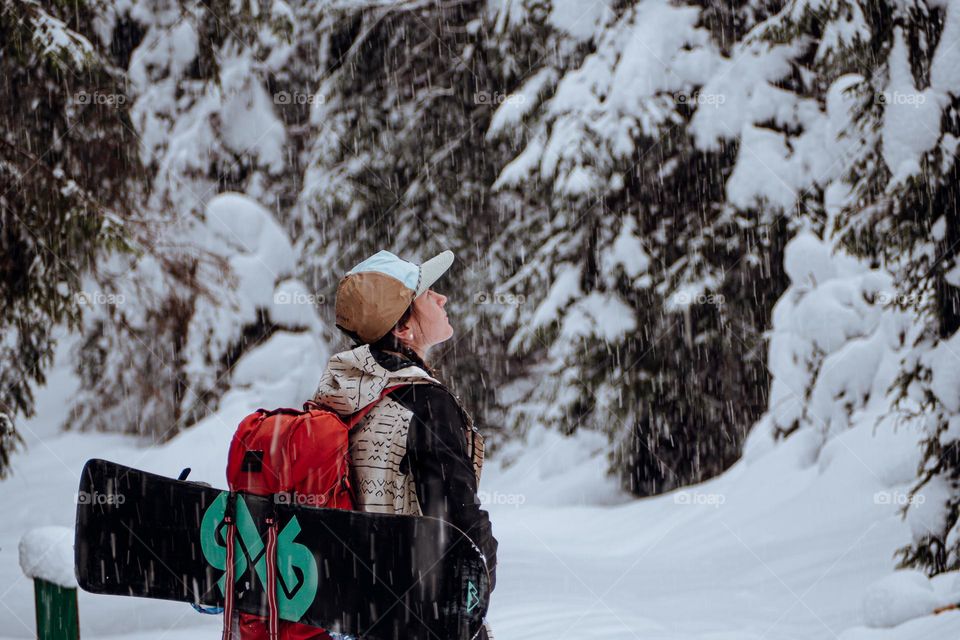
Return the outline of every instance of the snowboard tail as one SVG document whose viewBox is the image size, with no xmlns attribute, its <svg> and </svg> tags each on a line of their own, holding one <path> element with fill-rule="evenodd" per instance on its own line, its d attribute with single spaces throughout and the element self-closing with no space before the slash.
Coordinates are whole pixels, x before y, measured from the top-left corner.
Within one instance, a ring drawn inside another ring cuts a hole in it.
<svg viewBox="0 0 960 640">
<path fill-rule="evenodd" d="M 463 532 L 443 520 L 419 516 L 388 515 L 291 505 L 276 497 L 235 493 L 234 606 L 239 611 L 267 617 L 267 516 L 276 517 L 276 590 L 279 618 L 371 639 L 407 638 L 428 640 L 469 639 L 477 635 L 487 609 L 489 578 L 482 553 Z M 210 606 L 223 606 L 226 590 L 227 528 L 224 523 L 230 492 L 157 475 L 94 458 L 83 467 L 78 498 L 75 549 L 76 575 L 81 588 L 94 593 L 172 600 Z"/>
</svg>

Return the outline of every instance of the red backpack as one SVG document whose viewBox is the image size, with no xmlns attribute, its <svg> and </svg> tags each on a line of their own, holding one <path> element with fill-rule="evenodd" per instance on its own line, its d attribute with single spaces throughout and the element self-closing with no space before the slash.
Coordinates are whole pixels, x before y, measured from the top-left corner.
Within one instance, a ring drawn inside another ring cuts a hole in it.
<svg viewBox="0 0 960 640">
<path fill-rule="evenodd" d="M 403 385 L 386 388 L 377 400 L 354 414 L 345 422 L 337 413 L 314 402 L 306 402 L 302 411 L 284 408 L 272 410 L 259 409 L 242 420 L 233 437 L 228 454 L 227 479 L 230 490 L 258 495 L 282 494 L 284 500 L 293 504 L 353 510 L 355 506 L 349 471 L 349 433 L 385 395 Z M 267 618 L 245 613 L 239 613 L 240 639 L 245 640 L 331 640 L 325 629 L 279 620 L 276 592 L 276 557 L 277 523 L 268 518 L 267 563 L 267 599 L 269 614 Z M 229 507 L 226 517 L 226 585 L 233 586 L 235 522 Z M 223 639 L 228 640 L 233 612 L 233 589 L 228 587 L 225 597 Z"/>
</svg>

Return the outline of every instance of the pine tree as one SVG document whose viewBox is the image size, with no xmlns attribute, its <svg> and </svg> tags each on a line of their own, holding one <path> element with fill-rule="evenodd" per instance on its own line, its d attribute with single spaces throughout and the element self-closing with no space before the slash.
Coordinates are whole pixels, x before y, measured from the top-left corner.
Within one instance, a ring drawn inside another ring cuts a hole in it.
<svg viewBox="0 0 960 640">
<path fill-rule="evenodd" d="M 960 541 L 951 533 L 960 518 L 960 460 L 956 430 L 949 428 L 960 420 L 960 408 L 953 385 L 941 380 L 957 367 L 956 354 L 960 324 L 960 280 L 958 268 L 960 233 L 957 211 L 960 176 L 957 166 L 957 140 L 960 135 L 960 76 L 956 75 L 960 58 L 952 49 L 959 36 L 957 6 L 918 2 L 905 3 L 867 3 L 861 8 L 872 33 L 868 63 L 860 71 L 864 78 L 857 124 L 863 149 L 848 177 L 854 198 L 838 222 L 848 247 L 859 255 L 883 262 L 895 275 L 902 305 L 914 308 L 927 325 L 907 356 L 899 383 L 899 405 L 905 419 L 920 420 L 927 431 L 919 477 L 913 493 L 921 493 L 931 484 L 945 483 L 949 497 L 945 505 L 927 505 L 942 510 L 940 530 L 921 534 L 899 552 L 903 565 L 921 568 L 932 574 L 960 568 Z"/>
<path fill-rule="evenodd" d="M 838 0 L 827 3 L 795 2 L 767 29 L 766 36 L 778 42 L 807 42 L 806 67 L 821 89 L 836 81 L 843 82 L 843 93 L 854 102 L 852 122 L 832 142 L 844 150 L 837 158 L 842 173 L 830 187 L 836 215 L 828 215 L 824 235 L 837 239 L 846 250 L 892 272 L 898 292 L 891 303 L 915 314 L 925 328 L 906 352 L 901 375 L 894 389 L 900 420 L 917 421 L 928 431 L 915 494 L 923 493 L 931 484 L 943 486 L 949 498 L 938 517 L 940 530 L 920 534 L 899 552 L 903 566 L 919 567 L 932 574 L 960 567 L 960 541 L 949 533 L 957 524 L 960 501 L 960 457 L 950 427 L 960 410 L 954 391 L 944 391 L 943 374 L 956 366 L 954 341 L 960 324 L 960 279 L 956 275 L 960 236 L 957 221 L 957 192 L 960 186 L 957 164 L 959 78 L 956 71 L 960 60 L 951 47 L 958 39 L 956 6 L 918 1 L 903 3 Z"/>
<path fill-rule="evenodd" d="M 31 0 L 5 0 L 0 7 L 0 96 L 5 128 L 0 138 L 0 287 L 4 304 L 0 320 L 0 332 L 4 337 L 0 353 L 0 411 L 9 415 L 0 442 L 0 478 L 6 473 L 10 453 L 19 440 L 10 420 L 18 415 L 29 416 L 35 411 L 31 385 L 45 383 L 44 369 L 53 361 L 53 327 L 62 323 L 75 329 L 80 321 L 84 302 L 92 292 L 83 290 L 82 274 L 95 269 L 95 259 L 103 252 L 126 247 L 128 217 L 138 198 L 136 140 L 130 135 L 123 76 L 111 63 L 111 42 L 98 39 L 96 24 L 99 6 L 93 2 L 39 2 Z"/>
<path fill-rule="evenodd" d="M 447 248 L 458 256 L 453 268 L 437 286 L 438 291 L 450 294 L 449 314 L 458 320 L 455 337 L 433 356 L 442 364 L 448 358 L 457 360 L 455 376 L 448 381 L 470 408 L 483 408 L 476 418 L 483 423 L 485 409 L 494 407 L 494 387 L 488 382 L 500 376 L 502 343 L 478 318 L 477 295 L 489 290 L 486 249 L 495 230 L 490 225 L 489 185 L 494 180 L 493 166 L 481 149 L 492 110 L 486 100 L 494 93 L 484 43 L 486 2 L 474 0 L 464 2 L 358 3 L 328 9 L 315 23 L 318 33 L 301 33 L 302 41 L 323 43 L 313 79 L 315 98 L 310 115 L 310 143 L 305 153 L 303 187 L 292 219 L 297 220 L 305 278 L 326 297 L 327 326 L 333 327 L 333 298 L 338 280 L 349 267 L 382 248 L 409 259 L 425 259 Z M 348 346 L 335 330 L 327 337 Z"/>
<path fill-rule="evenodd" d="M 176 1 L 136 3 L 124 10 L 104 10 L 103 27 L 115 35 L 130 33 L 122 59 L 130 85 L 131 133 L 135 135 L 150 180 L 136 233 L 136 255 L 132 258 L 104 260 L 100 280 L 119 290 L 123 304 L 93 305 L 86 314 L 76 366 L 82 385 L 72 409 L 72 422 L 89 429 L 126 431 L 165 440 L 211 412 L 229 385 L 232 367 L 246 351 L 277 331 L 266 302 L 256 300 L 264 291 L 244 291 L 231 265 L 233 256 L 247 254 L 276 281 L 292 275 L 280 266 L 292 256 L 260 256 L 238 229 L 231 231 L 231 212 L 212 211 L 211 200 L 222 191 L 237 191 L 269 204 L 283 197 L 286 131 L 268 89 L 272 71 L 282 66 L 293 17 L 278 4 Z M 227 232 L 211 235 L 211 224 Z"/>
<path fill-rule="evenodd" d="M 516 133 L 503 126 L 503 137 L 522 140 L 523 150 L 501 173 L 496 184 L 504 207 L 516 216 L 504 236 L 533 239 L 508 286 L 527 303 L 502 317 L 515 331 L 510 349 L 529 358 L 529 401 L 517 403 L 510 413 L 515 430 L 536 419 L 567 433 L 583 427 L 605 431 L 612 439 L 612 463 L 627 488 L 638 495 L 656 493 L 717 474 L 738 458 L 741 440 L 765 406 L 767 381 L 760 347 L 770 308 L 784 285 L 779 255 L 786 232 L 775 214 L 728 206 L 724 182 L 737 158 L 737 147 L 722 140 L 712 149 L 702 149 L 692 127 L 694 114 L 712 107 L 698 91 L 738 33 L 763 17 L 762 7 L 697 6 L 626 2 L 582 47 L 567 41 L 568 56 L 549 57 L 527 83 L 510 89 L 531 102 Z M 499 253 L 509 259 L 509 240 Z"/>
</svg>

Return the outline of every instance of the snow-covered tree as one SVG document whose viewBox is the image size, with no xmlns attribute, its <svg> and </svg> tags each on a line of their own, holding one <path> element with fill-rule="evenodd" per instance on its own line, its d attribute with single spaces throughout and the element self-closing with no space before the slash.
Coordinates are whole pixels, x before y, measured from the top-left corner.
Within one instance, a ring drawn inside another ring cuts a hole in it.
<svg viewBox="0 0 960 640">
<path fill-rule="evenodd" d="M 760 339 L 772 304 L 784 286 L 780 258 L 786 225 L 764 201 L 746 197 L 731 207 L 729 174 L 737 158 L 739 127 L 719 132 L 711 124 L 744 109 L 743 104 L 724 107 L 728 92 L 710 84 L 726 74 L 747 93 L 782 79 L 786 72 L 754 70 L 749 76 L 729 72 L 736 36 L 765 16 L 763 7 L 706 7 L 647 0 L 633 3 L 595 4 L 593 15 L 574 3 L 508 3 L 504 11 L 543 16 L 565 44 L 509 89 L 510 99 L 496 112 L 488 137 L 521 142 L 522 150 L 501 171 L 495 185 L 502 207 L 513 215 L 496 254 L 510 258 L 510 238 L 526 238 L 514 275 L 503 283 L 503 290 L 525 297 L 525 304 L 502 314 L 501 320 L 515 329 L 510 348 L 536 362 L 525 374 L 531 392 L 510 411 L 516 429 L 531 420 L 543 420 L 566 432 L 582 427 L 604 430 L 613 439 L 613 464 L 630 490 L 646 495 L 714 475 L 737 458 L 742 437 L 764 408 L 767 380 Z M 528 20 L 507 14 L 500 22 L 525 26 Z"/>
<path fill-rule="evenodd" d="M 823 190 L 824 233 L 854 255 L 880 266 L 893 277 L 884 297 L 886 306 L 911 313 L 917 322 L 898 321 L 890 339 L 902 347 L 895 411 L 900 420 L 922 421 L 929 433 L 916 491 L 926 494 L 926 510 L 907 509 L 914 535 L 913 544 L 901 550 L 902 563 L 935 573 L 960 567 L 960 537 L 957 526 L 960 509 L 960 457 L 957 452 L 960 403 L 957 332 L 960 327 L 960 281 L 957 258 L 960 247 L 957 206 L 960 175 L 957 168 L 958 100 L 960 93 L 960 54 L 954 47 L 960 35 L 960 6 L 953 2 L 876 2 L 833 0 L 829 2 L 792 2 L 765 26 L 764 38 L 806 51 L 798 60 L 808 85 L 829 104 L 843 105 L 841 117 L 828 119 L 822 144 L 831 165 L 813 176 Z M 865 401 L 857 400 L 856 383 L 838 386 L 846 351 L 831 353 L 842 341 L 821 338 L 794 352 L 793 365 L 778 357 L 779 366 L 804 369 L 798 376 L 786 371 L 779 378 L 807 389 L 812 395 L 800 394 L 799 404 L 775 384 L 771 403 L 779 429 L 788 429 L 807 423 L 827 431 L 843 421 L 842 414 L 828 407 L 843 400 L 850 412 Z M 849 320 L 863 312 L 835 307 L 848 317 L 834 328 L 861 332 Z M 863 304 L 862 295 L 855 295 L 854 308 Z M 831 370 L 831 381 L 822 372 Z"/>
<path fill-rule="evenodd" d="M 495 176 L 494 166 L 483 151 L 485 134 L 496 98 L 485 42 L 487 1 L 473 0 L 462 2 L 390 2 L 368 1 L 327 4 L 316 19 L 302 23 L 314 25 L 315 31 L 296 34 L 297 41 L 320 47 L 309 94 L 309 142 L 302 157 L 303 187 L 291 217 L 299 243 L 304 275 L 313 289 L 327 296 L 326 317 L 333 328 L 332 302 L 338 280 L 349 267 L 381 248 L 411 259 L 423 259 L 450 248 L 459 256 L 452 270 L 437 287 L 450 295 L 450 315 L 458 319 L 455 338 L 443 346 L 438 363 L 456 361 L 455 371 L 448 381 L 474 407 L 494 409 L 494 388 L 489 381 L 501 378 L 503 337 L 478 320 L 489 281 L 487 247 L 500 229 L 490 224 L 492 214 L 488 193 Z M 335 330 L 330 337 L 336 341 L 342 337 Z"/>
<path fill-rule="evenodd" d="M 839 224 L 849 247 L 860 255 L 883 262 L 896 276 L 900 302 L 919 313 L 925 326 L 906 357 L 900 382 L 902 411 L 924 420 L 928 435 L 916 490 L 928 493 L 937 513 L 923 515 L 918 525 L 915 507 L 909 510 L 915 543 L 901 551 L 903 563 L 934 573 L 960 568 L 960 420 L 960 263 L 960 241 L 958 145 L 960 133 L 960 54 L 954 46 L 960 37 L 960 4 L 949 2 L 912 2 L 908 3 L 872 3 L 865 14 L 872 31 L 871 46 L 876 62 L 863 68 L 862 108 L 857 117 L 857 130 L 861 137 L 861 151 L 849 177 L 852 194 Z"/>
<path fill-rule="evenodd" d="M 0 106 L 4 123 L 0 144 L 0 292 L 3 302 L 0 318 L 0 411 L 10 417 L 31 415 L 35 409 L 30 385 L 45 382 L 44 369 L 53 361 L 52 329 L 61 322 L 76 329 L 82 313 L 81 274 L 95 267 L 95 259 L 101 252 L 125 247 L 129 214 L 137 200 L 139 164 L 126 110 L 122 72 L 113 65 L 110 43 L 97 38 L 99 5 L 94 2 L 38 2 L 34 0 L 4 0 L 0 5 Z M 19 439 L 8 420 L 0 441 L 0 477 L 6 472 L 10 451 Z"/>
<path fill-rule="evenodd" d="M 232 366 L 245 350 L 270 336 L 285 314 L 272 303 L 275 287 L 293 274 L 295 261 L 286 233 L 276 225 L 271 214 L 244 197 L 216 195 L 233 189 L 270 205 L 282 196 L 286 159 L 286 132 L 268 88 L 272 71 L 284 64 L 292 18 L 285 3 L 136 2 L 103 11 L 104 34 L 137 33 L 127 60 L 132 128 L 150 183 L 138 227 L 136 256 L 104 258 L 99 283 L 109 283 L 116 296 L 105 304 L 92 304 L 85 316 L 83 340 L 75 357 L 82 384 L 70 421 L 86 428 L 127 431 L 166 439 L 212 410 L 228 385 Z"/>
</svg>

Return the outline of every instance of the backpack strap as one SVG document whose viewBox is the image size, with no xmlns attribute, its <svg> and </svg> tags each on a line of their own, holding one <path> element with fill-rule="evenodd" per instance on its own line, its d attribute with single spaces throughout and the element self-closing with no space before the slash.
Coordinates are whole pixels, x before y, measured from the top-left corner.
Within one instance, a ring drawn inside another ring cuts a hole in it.
<svg viewBox="0 0 960 640">
<path fill-rule="evenodd" d="M 385 388 L 377 400 L 367 405 L 349 417 L 345 422 L 348 428 L 348 431 L 352 431 L 375 406 L 388 394 L 395 390 L 410 385 L 408 384 L 400 384 Z"/>
<path fill-rule="evenodd" d="M 276 494 L 270 496 L 270 504 L 265 519 L 268 534 L 265 552 L 266 568 L 266 590 L 268 610 L 267 622 L 269 640 L 279 640 L 279 612 L 277 594 L 277 566 L 276 562 L 277 546 L 277 525 L 275 505 L 276 501 Z"/>
</svg>

